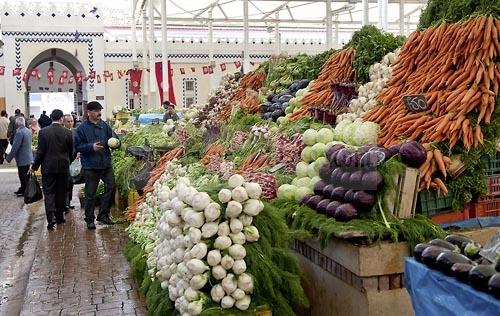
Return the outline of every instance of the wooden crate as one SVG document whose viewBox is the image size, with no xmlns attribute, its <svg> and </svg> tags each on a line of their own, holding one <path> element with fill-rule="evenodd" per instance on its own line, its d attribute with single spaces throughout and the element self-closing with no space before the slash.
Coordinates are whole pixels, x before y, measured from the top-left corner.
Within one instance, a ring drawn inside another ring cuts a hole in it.
<svg viewBox="0 0 500 316">
<path fill-rule="evenodd" d="M 418 189 L 420 178 L 420 173 L 418 169 L 407 167 L 402 175 L 394 177 L 394 179 L 398 187 L 398 191 L 391 191 L 387 193 L 384 199 L 389 209 L 393 215 L 399 218 L 409 218 L 414 217 L 417 201 Z"/>
<path fill-rule="evenodd" d="M 409 255 L 408 244 L 383 242 L 377 245 L 367 246 L 356 245 L 334 237 L 325 249 L 321 250 L 318 243 L 311 241 L 304 242 L 295 241 L 293 245 L 302 270 L 307 280 L 303 285 L 307 296 L 310 301 L 310 308 L 300 311 L 299 315 L 317 316 L 330 315 L 414 315 L 410 298 L 403 284 L 404 257 Z"/>
</svg>

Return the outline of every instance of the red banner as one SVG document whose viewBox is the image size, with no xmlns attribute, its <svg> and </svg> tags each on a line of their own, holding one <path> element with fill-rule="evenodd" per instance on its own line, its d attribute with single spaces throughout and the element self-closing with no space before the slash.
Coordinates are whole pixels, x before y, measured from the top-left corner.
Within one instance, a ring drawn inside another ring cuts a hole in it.
<svg viewBox="0 0 500 316">
<path fill-rule="evenodd" d="M 22 68 L 17 67 L 13 69 L 12 74 L 14 76 L 22 75 L 21 74 L 21 72 Z"/>
<path fill-rule="evenodd" d="M 142 70 L 140 69 L 131 69 L 128 71 L 130 78 L 130 89 L 132 92 L 134 96 L 138 96 L 140 92 L 141 79 L 142 75 Z"/>
<path fill-rule="evenodd" d="M 73 84 L 74 80 L 74 77 L 72 76 L 70 76 L 68 80 L 68 84 Z"/>
<path fill-rule="evenodd" d="M 38 69 L 32 69 L 30 73 L 31 76 L 33 77 L 37 77 L 38 75 Z"/>
<path fill-rule="evenodd" d="M 195 67 L 191 67 L 191 70 L 194 74 L 195 70 Z"/>
<path fill-rule="evenodd" d="M 213 68 L 211 65 L 209 66 L 208 67 L 209 74 L 213 74 L 214 72 Z"/>
<path fill-rule="evenodd" d="M 205 74 L 205 75 L 209 73 L 209 71 L 208 66 L 203 66 L 202 71 L 203 69 L 203 74 Z"/>
<path fill-rule="evenodd" d="M 62 77 L 66 79 L 67 77 L 68 79 L 68 71 L 67 70 L 63 70 L 62 73 Z"/>
<path fill-rule="evenodd" d="M 234 63 L 236 67 L 236 68 L 240 68 L 242 64 L 241 63 L 240 61 L 235 61 Z"/>
<path fill-rule="evenodd" d="M 168 94 L 168 100 L 170 103 L 175 105 L 176 103 L 175 95 L 173 85 L 173 71 L 171 67 L 171 63 L 169 60 L 167 64 L 168 86 L 169 87 Z M 162 64 L 161 62 L 157 62 L 156 64 L 155 62 L 155 68 L 157 83 L 160 95 L 160 99 L 161 105 L 164 101 L 164 94 L 162 82 L 163 80 L 162 68 Z"/>
<path fill-rule="evenodd" d="M 4 76 L 5 72 L 5 67 L 4 66 L 0 66 L 0 76 Z"/>
<path fill-rule="evenodd" d="M 183 76 L 185 73 L 185 69 L 184 68 L 180 68 L 180 72 Z"/>
<path fill-rule="evenodd" d="M 64 85 L 64 81 L 65 77 L 64 79 L 63 75 L 61 75 L 58 82 L 59 85 Z"/>
<path fill-rule="evenodd" d="M 226 64 L 224 63 L 222 64 L 220 64 L 221 71 L 224 71 L 222 72 L 226 71 Z"/>
</svg>

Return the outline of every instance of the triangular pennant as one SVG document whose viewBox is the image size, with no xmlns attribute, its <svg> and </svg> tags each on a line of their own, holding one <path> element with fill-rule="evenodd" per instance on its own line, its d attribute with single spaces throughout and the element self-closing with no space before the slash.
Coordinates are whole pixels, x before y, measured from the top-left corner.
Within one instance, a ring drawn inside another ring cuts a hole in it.
<svg viewBox="0 0 500 316">
<path fill-rule="evenodd" d="M 17 67 L 13 69 L 12 74 L 13 76 L 17 76 L 22 74 L 21 73 L 22 68 L 18 67 Z"/>
<path fill-rule="evenodd" d="M 195 72 L 196 68 L 195 70 L 195 67 L 191 67 L 191 71 L 194 72 Z"/>
<path fill-rule="evenodd" d="M 181 68 L 179 69 L 181 74 L 184 75 L 185 73 L 185 69 L 183 68 Z"/>
<path fill-rule="evenodd" d="M 224 63 L 220 64 L 221 71 L 224 71 L 222 72 L 226 71 L 226 65 L 227 64 Z"/>
</svg>

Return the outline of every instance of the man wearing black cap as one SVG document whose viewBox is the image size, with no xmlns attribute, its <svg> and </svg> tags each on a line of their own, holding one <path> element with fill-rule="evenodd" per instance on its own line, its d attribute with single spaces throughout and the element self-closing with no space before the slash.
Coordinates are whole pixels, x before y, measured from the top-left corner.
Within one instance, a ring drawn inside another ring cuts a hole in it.
<svg viewBox="0 0 500 316">
<path fill-rule="evenodd" d="M 56 109 L 51 112 L 52 125 L 40 130 L 39 135 L 37 152 L 31 170 L 36 172 L 41 164 L 42 181 L 45 203 L 45 208 L 48 224 L 47 228 L 52 231 L 56 223 L 61 224 L 65 222 L 64 218 L 64 214 L 66 203 L 66 195 L 68 183 L 68 179 L 69 165 L 74 158 L 73 151 L 73 137 L 71 131 L 67 129 L 63 126 L 63 111 Z"/>
<path fill-rule="evenodd" d="M 107 142 L 112 137 L 116 137 L 108 124 L 101 120 L 101 111 L 103 108 L 99 102 L 91 101 L 87 106 L 88 119 L 81 124 L 77 129 L 75 137 L 75 145 L 77 152 L 80 152 L 80 156 L 85 182 L 85 219 L 88 229 L 96 229 L 94 222 L 95 216 L 94 212 L 95 206 L 95 197 L 99 181 L 103 181 L 105 189 L 101 202 L 100 209 L 97 220 L 103 224 L 112 225 L 113 223 L 109 216 L 110 208 L 114 198 L 115 186 L 115 181 L 112 166 L 110 149 Z"/>
</svg>

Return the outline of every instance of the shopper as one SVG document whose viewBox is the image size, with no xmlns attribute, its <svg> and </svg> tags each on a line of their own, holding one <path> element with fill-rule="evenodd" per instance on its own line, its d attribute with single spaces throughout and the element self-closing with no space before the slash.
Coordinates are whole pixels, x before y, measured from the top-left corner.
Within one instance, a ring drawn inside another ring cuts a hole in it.
<svg viewBox="0 0 500 316">
<path fill-rule="evenodd" d="M 8 146 L 8 140 L 7 133 L 9 124 L 9 120 L 7 117 L 7 112 L 4 110 L 2 110 L 0 116 L 0 164 L 3 164 L 5 157 L 5 153 Z"/>
<path fill-rule="evenodd" d="M 46 114 L 46 113 L 45 109 L 40 116 L 39 120 L 38 118 L 38 123 L 40 126 L 40 128 L 44 128 L 51 125 L 52 121 Z"/>
<path fill-rule="evenodd" d="M 33 135 L 37 133 L 40 129 L 39 124 L 35 118 L 33 117 L 34 118 L 30 118 L 29 121 L 28 126 L 32 134 Z"/>
<path fill-rule="evenodd" d="M 171 120 L 176 121 L 179 119 L 177 114 L 176 114 L 174 106 L 168 101 L 164 101 L 163 104 L 163 108 L 165 109 L 165 113 L 163 117 L 163 122 L 166 123 L 168 119 L 173 119 Z"/>
<path fill-rule="evenodd" d="M 12 147 L 10 152 L 5 159 L 9 162 L 14 158 L 15 158 L 18 170 L 18 174 L 20 182 L 20 187 L 15 193 L 17 197 L 23 196 L 25 190 L 28 177 L 28 172 L 31 164 L 33 160 L 32 141 L 32 136 L 30 131 L 25 125 L 25 120 L 22 116 L 18 116 L 15 120 L 15 125 L 17 128 L 14 135 L 13 140 Z"/>
<path fill-rule="evenodd" d="M 11 144 L 12 146 L 13 142 L 14 136 L 16 132 L 16 119 L 19 117 L 23 117 L 23 115 L 20 110 L 21 109 L 16 109 L 15 111 L 15 115 L 10 117 L 9 120 L 9 124 L 7 134 L 9 141 Z M 27 127 L 27 122 L 25 122 L 25 126 Z"/>
<path fill-rule="evenodd" d="M 97 219 L 101 223 L 110 225 L 114 224 L 109 217 L 111 205 L 114 198 L 115 188 L 115 182 L 111 159 L 111 153 L 107 143 L 111 137 L 116 137 L 110 127 L 101 118 L 102 105 L 96 101 L 91 101 L 87 106 L 88 119 L 81 124 L 77 129 L 75 140 L 76 151 L 80 153 L 80 157 L 85 180 L 85 219 L 88 229 L 96 229 L 94 222 L 95 196 L 100 179 L 104 182 L 105 190 L 101 201 L 100 210 Z"/>
<path fill-rule="evenodd" d="M 74 209 L 74 207 L 71 203 L 73 195 L 73 191 L 74 185 L 73 179 L 70 173 L 68 171 L 68 187 L 66 201 L 66 206 L 65 213 L 68 213 L 70 209 Z M 63 118 L 63 125 L 72 132 L 73 139 L 75 135 L 74 122 L 73 116 L 70 114 L 65 114 Z M 75 150 L 73 148 L 73 154 L 75 154 Z M 79 157 L 74 158 L 79 160 Z"/>
<path fill-rule="evenodd" d="M 40 130 L 37 150 L 35 159 L 31 170 L 36 171 L 41 166 L 42 179 L 46 216 L 48 224 L 46 229 L 53 230 L 56 223 L 61 224 L 65 222 L 64 217 L 68 184 L 69 166 L 73 158 L 73 137 L 71 131 L 67 129 L 62 125 L 63 121 L 63 111 L 56 109 L 51 112 L 51 125 Z"/>
</svg>

